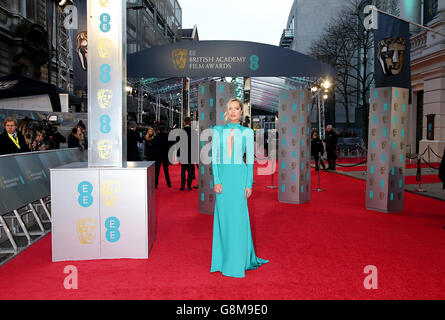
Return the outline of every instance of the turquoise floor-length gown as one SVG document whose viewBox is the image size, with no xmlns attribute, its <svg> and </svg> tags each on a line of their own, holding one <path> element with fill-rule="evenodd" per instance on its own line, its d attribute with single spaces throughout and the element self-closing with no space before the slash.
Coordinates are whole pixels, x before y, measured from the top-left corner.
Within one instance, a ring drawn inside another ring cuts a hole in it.
<svg viewBox="0 0 445 320">
<path fill-rule="evenodd" d="M 254 148 L 254 133 L 252 129 L 244 127 L 239 124 L 226 123 L 228 124 L 213 127 L 212 144 L 212 168 L 214 184 L 222 184 L 222 194 L 216 193 L 214 216 L 212 252 L 211 272 L 222 272 L 222 275 L 239 278 L 244 278 L 246 270 L 252 270 L 269 261 L 256 257 L 252 238 L 248 207 L 245 192 L 245 188 L 252 188 L 253 178 Z M 233 128 L 233 150 L 230 159 L 228 152 L 228 141 Z M 246 152 L 246 164 L 242 159 Z"/>
</svg>

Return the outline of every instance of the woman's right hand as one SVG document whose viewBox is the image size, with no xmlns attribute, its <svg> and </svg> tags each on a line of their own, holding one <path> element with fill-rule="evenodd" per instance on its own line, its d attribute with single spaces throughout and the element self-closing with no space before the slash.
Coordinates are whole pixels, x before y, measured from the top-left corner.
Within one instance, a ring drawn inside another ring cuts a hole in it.
<svg viewBox="0 0 445 320">
<path fill-rule="evenodd" d="M 216 184 L 218 185 L 214 185 L 214 189 L 215 193 L 221 194 L 222 192 L 222 184 Z"/>
</svg>

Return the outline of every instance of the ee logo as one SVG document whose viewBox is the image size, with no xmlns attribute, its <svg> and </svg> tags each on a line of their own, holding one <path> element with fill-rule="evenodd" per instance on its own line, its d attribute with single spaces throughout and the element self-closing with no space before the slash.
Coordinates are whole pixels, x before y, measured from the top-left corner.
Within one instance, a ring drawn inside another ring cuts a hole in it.
<svg viewBox="0 0 445 320">
<path fill-rule="evenodd" d="M 105 227 L 107 230 L 105 236 L 108 242 L 114 243 L 117 242 L 120 238 L 120 231 L 119 233 L 120 222 L 118 218 L 114 217 L 109 217 L 105 222 Z"/>
<path fill-rule="evenodd" d="M 93 187 L 91 183 L 86 181 L 82 181 L 78 186 L 78 190 L 79 194 L 78 201 L 79 205 L 85 208 L 89 207 L 91 206 L 93 202 L 93 198 L 91 194 L 93 190 Z"/>
<path fill-rule="evenodd" d="M 110 65 L 106 64 L 102 64 L 100 67 L 100 79 L 102 83 L 107 83 L 111 80 L 111 76 L 110 75 L 111 69 Z"/>
<path fill-rule="evenodd" d="M 103 32 L 108 32 L 110 29 L 110 23 L 109 23 L 111 19 L 110 15 L 106 13 L 103 13 L 100 17 L 100 30 Z"/>
<path fill-rule="evenodd" d="M 111 120 L 110 116 L 106 115 L 102 115 L 100 118 L 100 131 L 105 134 L 107 134 L 110 132 L 111 128 L 110 124 Z"/>
<path fill-rule="evenodd" d="M 256 55 L 252 55 L 250 58 L 250 63 L 251 61 L 250 68 L 251 70 L 256 71 L 259 67 L 259 57 Z"/>
</svg>

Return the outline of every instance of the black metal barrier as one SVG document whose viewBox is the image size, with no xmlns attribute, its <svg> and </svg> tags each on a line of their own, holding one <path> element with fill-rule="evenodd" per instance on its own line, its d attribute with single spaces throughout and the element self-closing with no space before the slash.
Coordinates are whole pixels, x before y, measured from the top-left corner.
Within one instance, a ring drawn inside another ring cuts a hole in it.
<svg viewBox="0 0 445 320">
<path fill-rule="evenodd" d="M 46 151 L 15 154 L 0 156 L 0 227 L 5 233 L 8 239 L 11 244 L 12 248 L 0 248 L 0 253 L 12 253 L 16 254 L 23 248 L 19 248 L 14 238 L 16 237 L 25 236 L 27 240 L 27 246 L 31 245 L 33 241 L 32 236 L 40 236 L 46 234 L 50 230 L 45 230 L 44 223 L 51 223 L 50 202 L 50 169 L 74 162 L 82 162 L 87 161 L 87 152 L 76 148 L 70 149 L 62 149 Z M 37 231 L 30 231 L 22 217 L 31 213 L 38 227 Z M 11 232 L 10 225 L 5 221 L 9 219 L 17 222 L 21 231 L 15 232 Z M 39 216 L 38 212 L 42 209 L 46 219 L 44 220 Z"/>
</svg>

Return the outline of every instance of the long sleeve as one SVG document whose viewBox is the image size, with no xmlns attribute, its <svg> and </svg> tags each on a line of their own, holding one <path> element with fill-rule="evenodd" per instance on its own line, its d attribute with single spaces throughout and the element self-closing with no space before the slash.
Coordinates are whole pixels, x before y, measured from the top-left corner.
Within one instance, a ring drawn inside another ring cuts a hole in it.
<svg viewBox="0 0 445 320">
<path fill-rule="evenodd" d="M 214 181 L 214 185 L 221 184 L 220 177 L 219 179 L 218 165 L 220 162 L 220 157 L 219 153 L 220 149 L 220 138 L 221 138 L 218 130 L 214 127 L 213 126 L 212 133 L 212 146 L 211 150 L 212 160 L 212 172 Z"/>
<path fill-rule="evenodd" d="M 247 173 L 246 184 L 246 188 L 252 188 L 253 183 L 253 179 L 254 157 L 254 131 L 250 128 L 246 130 L 248 130 L 248 134 L 246 136 L 246 155 Z"/>
</svg>

